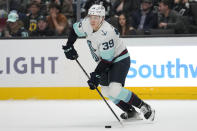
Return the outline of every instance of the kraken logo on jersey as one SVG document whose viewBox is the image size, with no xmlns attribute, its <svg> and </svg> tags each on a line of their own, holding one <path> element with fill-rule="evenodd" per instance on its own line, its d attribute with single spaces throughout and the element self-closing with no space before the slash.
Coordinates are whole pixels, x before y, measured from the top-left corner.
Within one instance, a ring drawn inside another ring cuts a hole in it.
<svg viewBox="0 0 197 131">
<path fill-rule="evenodd" d="M 93 58 L 97 63 L 99 60 L 98 56 L 94 53 L 94 52 L 97 50 L 93 48 L 92 45 L 91 41 L 87 40 L 88 46 L 91 52 Z"/>
<path fill-rule="evenodd" d="M 102 29 L 102 33 L 104 33 L 102 35 L 106 36 L 107 34 L 107 30 L 105 33 Z"/>
<path fill-rule="evenodd" d="M 82 22 L 79 23 L 79 28 L 83 27 L 82 26 Z"/>
</svg>

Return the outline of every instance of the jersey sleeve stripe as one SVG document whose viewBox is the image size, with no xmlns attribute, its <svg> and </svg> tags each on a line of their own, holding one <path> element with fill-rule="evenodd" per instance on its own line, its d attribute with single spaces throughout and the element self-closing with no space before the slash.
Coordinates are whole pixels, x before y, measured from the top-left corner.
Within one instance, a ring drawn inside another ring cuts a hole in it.
<svg viewBox="0 0 197 131">
<path fill-rule="evenodd" d="M 129 53 L 127 53 L 123 55 L 119 57 L 118 57 L 114 60 L 114 64 L 116 62 L 118 62 L 130 56 Z"/>
<path fill-rule="evenodd" d="M 109 61 L 102 59 L 100 60 L 103 61 L 105 63 L 109 63 L 109 64 L 113 62 L 114 61 Z"/>
</svg>

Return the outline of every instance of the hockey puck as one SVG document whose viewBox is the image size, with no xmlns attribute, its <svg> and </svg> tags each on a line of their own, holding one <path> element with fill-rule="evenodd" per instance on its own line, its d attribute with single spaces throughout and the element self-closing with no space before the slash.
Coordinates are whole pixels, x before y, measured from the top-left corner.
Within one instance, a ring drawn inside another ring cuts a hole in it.
<svg viewBox="0 0 197 131">
<path fill-rule="evenodd" d="M 106 125 L 105 128 L 111 128 L 111 126 L 110 125 Z"/>
</svg>

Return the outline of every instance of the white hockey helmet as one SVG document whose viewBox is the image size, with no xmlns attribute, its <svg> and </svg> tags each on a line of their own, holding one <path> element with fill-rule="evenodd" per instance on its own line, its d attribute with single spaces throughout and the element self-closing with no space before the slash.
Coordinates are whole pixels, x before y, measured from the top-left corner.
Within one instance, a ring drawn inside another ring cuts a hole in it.
<svg viewBox="0 0 197 131">
<path fill-rule="evenodd" d="M 92 5 L 88 11 L 88 15 L 92 15 L 101 16 L 105 17 L 105 9 L 103 5 L 93 4 L 95 5 Z"/>
</svg>

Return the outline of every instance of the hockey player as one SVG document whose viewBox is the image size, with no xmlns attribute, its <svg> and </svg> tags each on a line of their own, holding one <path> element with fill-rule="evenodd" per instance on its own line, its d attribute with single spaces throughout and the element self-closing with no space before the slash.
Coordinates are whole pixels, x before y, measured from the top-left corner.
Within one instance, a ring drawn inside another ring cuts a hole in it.
<svg viewBox="0 0 197 131">
<path fill-rule="evenodd" d="M 94 59 L 98 64 L 95 70 L 90 74 L 90 78 L 87 82 L 91 90 L 93 90 L 100 84 L 102 88 L 101 89 L 102 94 L 107 97 L 115 104 L 125 112 L 120 115 L 121 119 L 137 118 L 139 114 L 134 107 L 139 108 L 145 118 L 145 119 L 153 121 L 154 119 L 155 111 L 135 94 L 124 87 L 125 81 L 130 65 L 130 57 L 126 47 L 122 41 L 119 37 L 119 33 L 117 30 L 104 20 L 105 16 L 105 8 L 101 5 L 95 5 L 97 4 L 91 6 L 88 12 L 88 16 L 86 17 L 80 22 L 74 23 L 68 38 L 67 45 L 63 46 L 64 52 L 67 58 L 71 60 L 74 60 L 78 58 L 78 55 L 73 45 L 78 37 L 86 37 L 89 48 Z"/>
</svg>

